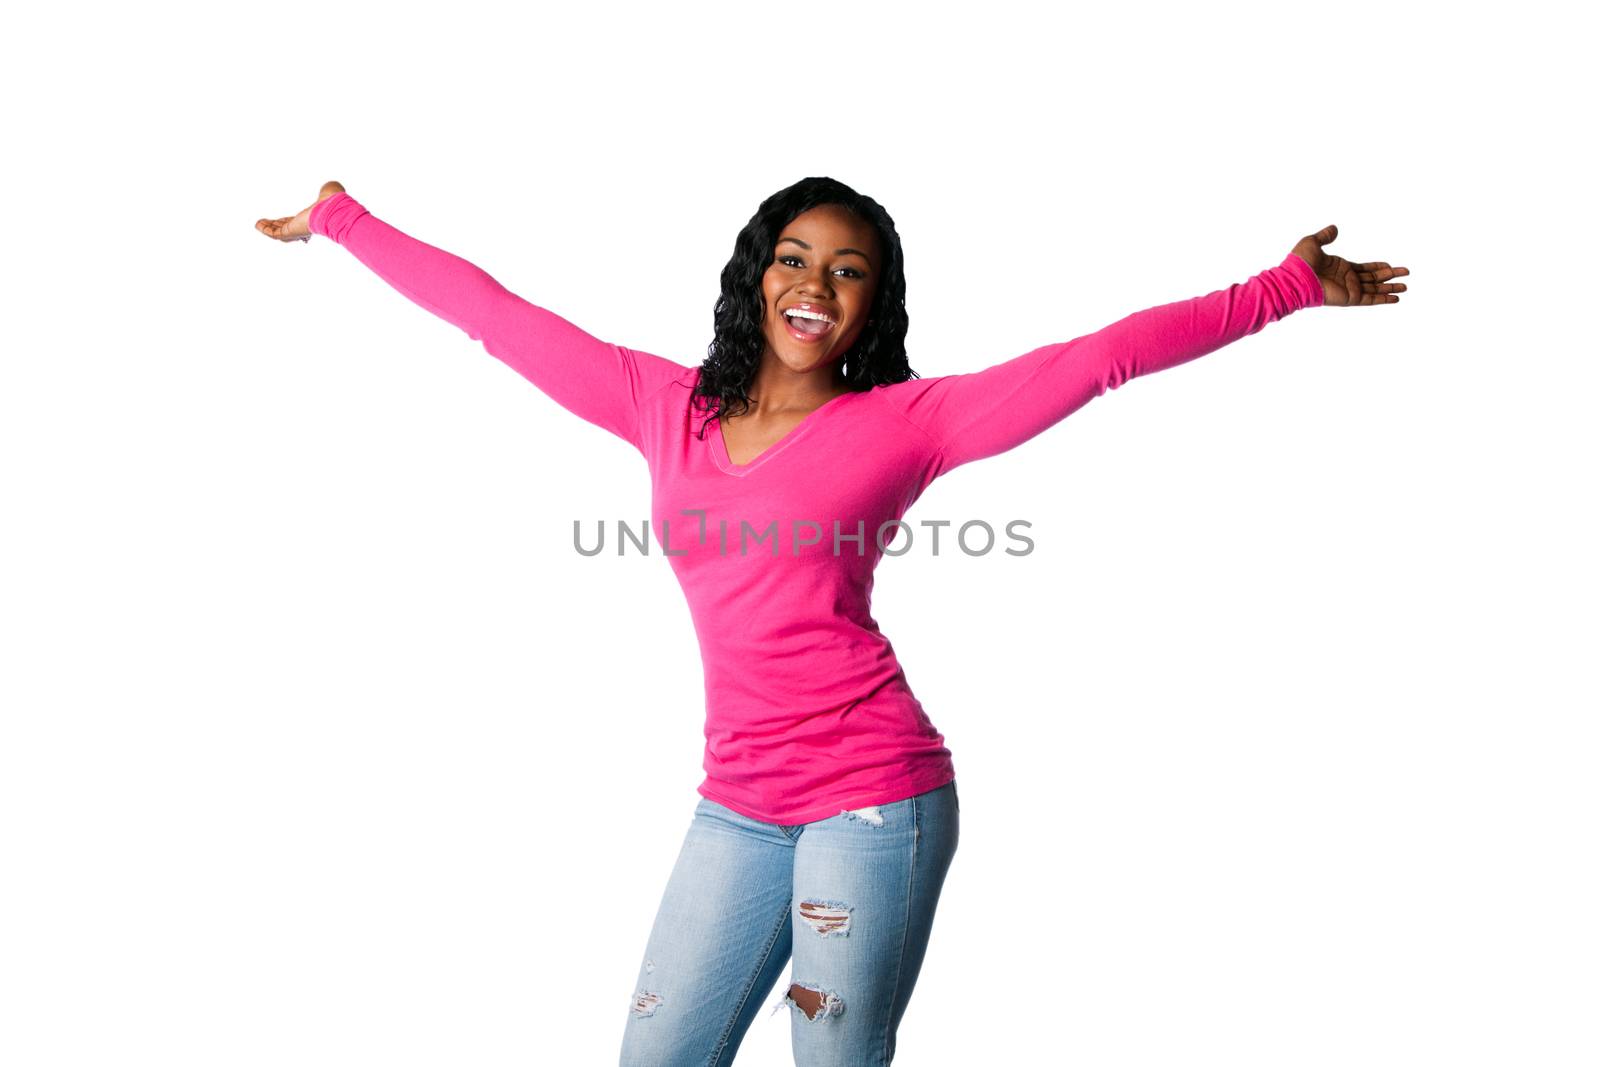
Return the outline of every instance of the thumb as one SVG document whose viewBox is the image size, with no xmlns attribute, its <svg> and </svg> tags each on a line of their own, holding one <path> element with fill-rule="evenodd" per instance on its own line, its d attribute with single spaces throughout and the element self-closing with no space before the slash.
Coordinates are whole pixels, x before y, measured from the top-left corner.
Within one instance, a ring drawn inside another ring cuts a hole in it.
<svg viewBox="0 0 1600 1067">
<path fill-rule="evenodd" d="M 1333 242 L 1337 238 L 1338 232 L 1336 225 L 1331 224 L 1311 236 L 1314 241 L 1320 246 Z"/>
</svg>

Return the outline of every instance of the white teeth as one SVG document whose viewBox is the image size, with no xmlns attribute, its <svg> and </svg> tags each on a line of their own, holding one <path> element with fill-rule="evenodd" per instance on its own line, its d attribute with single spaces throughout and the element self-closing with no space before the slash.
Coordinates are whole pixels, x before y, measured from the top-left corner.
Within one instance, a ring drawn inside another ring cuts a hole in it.
<svg viewBox="0 0 1600 1067">
<path fill-rule="evenodd" d="M 831 324 L 833 320 L 822 314 L 808 309 L 796 308 L 790 308 L 783 313 L 788 316 L 801 317 L 830 323 Z"/>
</svg>

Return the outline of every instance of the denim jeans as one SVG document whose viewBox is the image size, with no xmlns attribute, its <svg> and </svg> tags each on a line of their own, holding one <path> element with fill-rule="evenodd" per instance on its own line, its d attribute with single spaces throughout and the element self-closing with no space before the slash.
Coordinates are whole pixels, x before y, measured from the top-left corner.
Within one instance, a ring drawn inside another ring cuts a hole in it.
<svg viewBox="0 0 1600 1067">
<path fill-rule="evenodd" d="M 798 1067 L 868 1067 L 892 1062 L 897 1031 L 922 965 L 939 895 L 959 839 L 959 804 L 954 781 L 904 800 L 791 827 L 759 822 L 706 798 L 700 799 L 656 915 L 632 998 L 620 1055 L 623 1067 L 723 1067 L 730 1064 L 766 996 L 792 955 L 793 973 L 774 1009 L 789 1005 L 793 1053 Z"/>
</svg>

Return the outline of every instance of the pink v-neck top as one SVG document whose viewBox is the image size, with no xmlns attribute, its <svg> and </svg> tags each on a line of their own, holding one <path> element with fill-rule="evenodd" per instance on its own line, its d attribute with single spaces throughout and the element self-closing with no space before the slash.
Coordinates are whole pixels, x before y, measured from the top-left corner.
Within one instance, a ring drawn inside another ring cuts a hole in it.
<svg viewBox="0 0 1600 1067">
<path fill-rule="evenodd" d="M 931 791 L 955 778 L 952 755 L 920 703 L 869 607 L 879 557 L 927 544 L 928 528 L 893 526 L 933 480 L 961 465 L 1008 451 L 1044 431 L 1110 388 L 1209 353 L 1301 308 L 1323 303 L 1322 284 L 1306 262 L 1291 253 L 1277 266 L 1207 295 L 1141 310 L 1086 336 L 1041 347 L 973 373 L 916 379 L 833 398 L 746 465 L 732 463 L 719 425 L 689 400 L 700 368 L 597 339 L 560 316 L 517 297 L 472 263 L 405 235 L 342 193 L 318 203 L 310 215 L 310 229 L 342 245 L 387 283 L 421 307 L 457 326 L 566 409 L 634 445 L 649 466 L 652 531 L 686 594 L 703 659 L 706 743 L 700 794 L 752 819 L 793 826 Z"/>
</svg>

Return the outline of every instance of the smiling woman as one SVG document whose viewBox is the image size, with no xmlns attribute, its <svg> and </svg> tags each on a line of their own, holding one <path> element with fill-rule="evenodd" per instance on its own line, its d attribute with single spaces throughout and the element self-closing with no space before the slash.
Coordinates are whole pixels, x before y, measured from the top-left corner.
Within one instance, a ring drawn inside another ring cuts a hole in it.
<svg viewBox="0 0 1600 1067">
<path fill-rule="evenodd" d="M 299 216 L 257 223 L 262 232 L 286 241 L 324 233 L 411 300 L 457 326 L 567 409 L 635 446 L 651 471 L 653 527 L 688 601 L 705 669 L 705 775 L 694 817 L 663 896 L 630 998 L 621 1062 L 654 1065 L 728 1063 L 761 1001 L 792 955 L 795 970 L 787 994 L 797 1063 L 887 1064 L 921 968 L 942 886 L 960 836 L 954 762 L 871 613 L 872 575 L 887 545 L 872 534 L 892 526 L 938 476 L 1031 439 L 1110 388 L 1216 350 L 1304 307 L 1395 302 L 1404 268 L 1346 262 L 1321 250 L 1336 236 L 1332 226 L 1301 239 L 1279 264 L 1207 295 L 1140 310 L 1082 338 L 1048 344 L 973 373 L 919 379 L 908 366 L 902 249 L 891 218 L 876 202 L 829 178 L 807 178 L 766 200 L 737 238 L 715 310 L 715 339 L 698 367 L 598 339 L 564 319 L 511 293 L 474 264 L 417 240 L 375 217 L 334 182 Z M 799 534 L 794 520 L 832 520 L 815 538 Z"/>
<path fill-rule="evenodd" d="M 872 269 L 873 254 L 844 244 L 829 253 L 823 250 L 838 242 L 853 242 L 871 247 L 879 242 L 870 224 L 838 206 L 828 205 L 806 211 L 791 222 L 778 240 L 775 260 L 762 277 L 766 308 L 777 310 L 785 321 L 790 339 L 809 347 L 830 337 L 839 351 L 847 351 L 861 331 L 875 291 L 876 276 Z M 817 356 L 826 362 L 827 350 L 817 351 L 809 366 L 785 359 L 790 369 L 802 374 L 816 364 Z M 769 331 L 768 342 L 782 355 L 775 331 Z M 840 382 L 844 385 L 841 365 Z"/>
<path fill-rule="evenodd" d="M 748 418 L 754 439 L 770 438 L 773 425 L 780 429 L 837 395 L 912 378 L 903 343 L 907 325 L 901 246 L 891 217 L 877 202 L 829 178 L 808 178 L 766 199 L 735 240 L 734 252 L 722 274 L 722 292 L 714 313 L 715 334 L 694 391 L 709 417 L 721 416 L 728 429 Z"/>
</svg>

